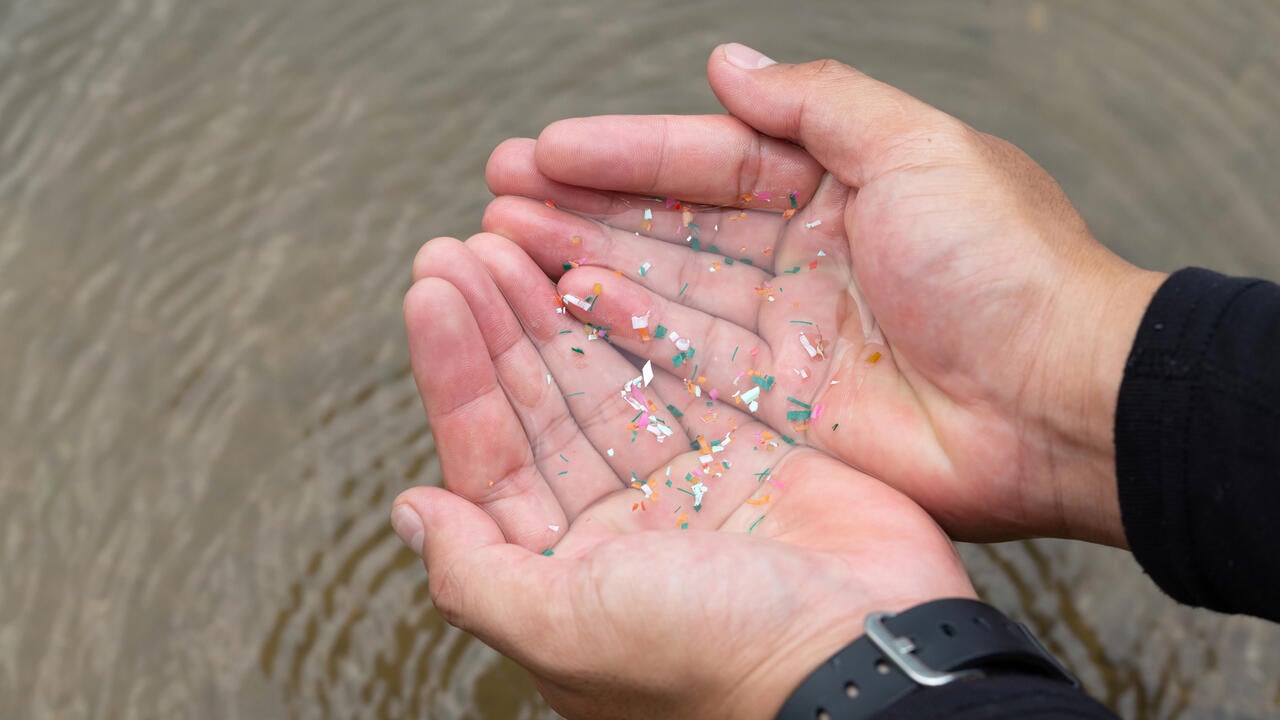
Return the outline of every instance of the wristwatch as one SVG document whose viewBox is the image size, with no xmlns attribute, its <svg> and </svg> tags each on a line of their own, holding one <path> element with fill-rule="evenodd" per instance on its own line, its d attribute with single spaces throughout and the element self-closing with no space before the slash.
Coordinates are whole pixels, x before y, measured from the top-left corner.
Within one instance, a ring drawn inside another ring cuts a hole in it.
<svg viewBox="0 0 1280 720">
<path fill-rule="evenodd" d="M 896 614 L 880 612 L 869 614 L 865 620 L 865 635 L 846 646 L 808 676 L 790 696 L 778 714 L 777 720 L 860 720 L 871 717 L 920 688 L 937 687 L 958 681 L 1005 674 L 1027 674 L 1055 679 L 1079 688 L 1079 681 L 1044 649 L 1024 625 L 1011 621 L 990 605 L 971 599 L 954 598 L 931 601 Z"/>
</svg>

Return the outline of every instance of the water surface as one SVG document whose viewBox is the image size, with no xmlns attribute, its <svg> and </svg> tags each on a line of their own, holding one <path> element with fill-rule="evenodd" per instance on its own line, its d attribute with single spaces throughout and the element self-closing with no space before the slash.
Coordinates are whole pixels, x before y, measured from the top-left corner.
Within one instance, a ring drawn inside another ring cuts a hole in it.
<svg viewBox="0 0 1280 720">
<path fill-rule="evenodd" d="M 491 146 L 565 116 L 611 112 L 716 112 L 701 72 L 714 44 L 736 38 L 786 60 L 837 56 L 1021 145 L 1058 177 L 1102 240 L 1135 261 L 1166 270 L 1193 263 L 1280 279 L 1280 84 L 1280 5 L 1274 2 L 1013 3 L 964 0 L 793 3 L 720 0 L 696 3 L 343 0 L 36 0 L 0 3 L 0 718 L 551 718 L 520 670 L 441 622 L 427 600 L 425 574 L 387 528 L 387 506 L 399 489 L 440 479 L 431 438 L 408 371 L 399 311 L 413 253 L 429 237 L 472 233 L 487 199 L 481 168 Z M 1077 544 L 1043 541 L 963 549 L 985 596 L 1031 624 L 1100 697 L 1131 718 L 1234 718 L 1280 714 L 1280 632 L 1259 622 L 1180 608 L 1160 595 L 1126 554 Z"/>
</svg>

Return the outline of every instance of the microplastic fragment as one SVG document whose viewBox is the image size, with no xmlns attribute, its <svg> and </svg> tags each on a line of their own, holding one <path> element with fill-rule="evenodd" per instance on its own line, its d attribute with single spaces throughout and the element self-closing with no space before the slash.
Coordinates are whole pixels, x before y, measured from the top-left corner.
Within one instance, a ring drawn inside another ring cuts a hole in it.
<svg viewBox="0 0 1280 720">
<path fill-rule="evenodd" d="M 654 377 L 654 373 L 651 361 L 646 361 L 642 369 L 643 386 L 647 387 L 651 383 Z"/>
<path fill-rule="evenodd" d="M 554 553 L 552 549 L 549 548 L 542 551 L 541 555 L 550 557 L 554 555 Z"/>
<path fill-rule="evenodd" d="M 797 196 L 795 192 L 789 192 L 788 197 L 791 208 L 798 208 Z"/>
<path fill-rule="evenodd" d="M 808 229 L 812 229 L 817 227 L 822 224 L 822 220 L 815 220 L 811 222 L 805 223 L 805 227 Z"/>
<path fill-rule="evenodd" d="M 774 384 L 775 380 L 774 376 L 768 375 L 753 375 L 751 379 L 758 386 L 766 390 L 771 390 Z"/>
<path fill-rule="evenodd" d="M 819 352 L 808 339 L 805 333 L 801 332 L 799 336 L 799 341 L 810 358 L 816 357 L 819 353 Z"/>
<path fill-rule="evenodd" d="M 682 412 L 672 404 L 668 404 L 667 409 L 671 412 L 674 417 L 679 418 L 683 416 Z"/>
<path fill-rule="evenodd" d="M 644 262 L 639 269 L 639 273 L 642 277 L 647 276 L 647 272 L 651 269 L 652 265 L 648 262 Z"/>
<path fill-rule="evenodd" d="M 701 509 L 703 497 L 709 489 L 704 483 L 699 482 L 690 488 L 694 496 L 694 506 L 696 512 Z"/>
<path fill-rule="evenodd" d="M 612 448 L 608 448 L 606 452 L 608 457 L 613 457 L 615 454 L 615 450 Z"/>
<path fill-rule="evenodd" d="M 562 461 L 566 463 L 570 462 L 569 461 L 568 459 L 565 455 L 561 454 L 559 456 Z"/>
<path fill-rule="evenodd" d="M 590 311 L 592 306 L 588 301 L 571 294 L 565 294 L 563 297 L 564 302 L 574 305 L 586 311 Z"/>
<path fill-rule="evenodd" d="M 548 529 L 549 529 L 553 532 L 559 532 L 561 526 L 557 525 L 548 525 Z"/>
<path fill-rule="evenodd" d="M 786 399 L 790 402 L 799 406 L 807 409 L 811 408 L 811 406 L 793 397 L 789 396 Z"/>
<path fill-rule="evenodd" d="M 868 358 L 867 362 L 873 364 L 877 363 L 882 357 L 880 352 L 876 351 L 871 354 Z"/>
<path fill-rule="evenodd" d="M 754 529 L 767 515 L 767 513 L 760 517 L 750 525 L 748 529 L 749 535 Z"/>
<path fill-rule="evenodd" d="M 678 292 L 678 296 L 683 296 L 688 287 L 688 283 L 686 282 L 679 293 Z"/>
<path fill-rule="evenodd" d="M 800 272 L 801 268 L 800 266 L 794 266 L 793 268 L 784 271 L 784 274 L 796 274 Z"/>
<path fill-rule="evenodd" d="M 647 328 L 649 323 L 649 313 L 642 316 L 632 316 L 631 320 L 632 328 L 635 329 Z"/>
<path fill-rule="evenodd" d="M 736 356 L 740 346 L 735 346 L 735 348 L 731 356 L 731 362 L 735 361 L 736 360 Z"/>
<path fill-rule="evenodd" d="M 586 391 L 579 391 L 578 392 L 570 393 L 563 396 L 567 399 L 568 398 L 584 395 Z"/>
<path fill-rule="evenodd" d="M 575 353 L 581 355 L 585 355 L 585 351 L 580 348 L 576 347 L 572 347 L 569 349 Z"/>
<path fill-rule="evenodd" d="M 661 339 L 667 335 L 668 330 L 664 325 L 658 324 L 655 328 L 651 336 L 657 339 Z"/>
</svg>

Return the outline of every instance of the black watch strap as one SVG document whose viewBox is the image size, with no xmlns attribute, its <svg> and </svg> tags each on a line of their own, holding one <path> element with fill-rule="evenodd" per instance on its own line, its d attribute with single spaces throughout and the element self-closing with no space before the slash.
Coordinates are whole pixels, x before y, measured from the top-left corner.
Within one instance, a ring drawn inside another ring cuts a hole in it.
<svg viewBox="0 0 1280 720">
<path fill-rule="evenodd" d="M 928 602 L 897 614 L 873 613 L 865 620 L 866 634 L 851 643 L 815 670 L 790 696 L 777 716 L 778 720 L 858 720 L 871 717 L 921 687 L 944 685 L 954 681 L 994 675 L 1024 673 L 1057 679 L 1079 687 L 1078 681 L 1040 645 L 1023 625 L 1011 621 L 996 609 L 977 600 L 956 598 Z"/>
</svg>

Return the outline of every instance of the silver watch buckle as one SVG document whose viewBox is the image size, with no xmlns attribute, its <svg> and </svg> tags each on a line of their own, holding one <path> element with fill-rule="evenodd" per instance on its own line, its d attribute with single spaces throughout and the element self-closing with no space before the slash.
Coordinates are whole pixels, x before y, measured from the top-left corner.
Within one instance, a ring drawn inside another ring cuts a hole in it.
<svg viewBox="0 0 1280 720">
<path fill-rule="evenodd" d="M 942 686 L 958 680 L 983 677 L 985 673 L 975 669 L 950 672 L 936 670 L 923 663 L 915 653 L 918 648 L 909 637 L 895 635 L 885 624 L 885 620 L 893 618 L 896 614 L 884 612 L 875 612 L 867 615 L 864 622 L 865 634 L 875 646 L 900 670 L 917 684 L 929 687 Z"/>
</svg>

